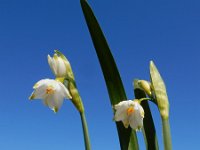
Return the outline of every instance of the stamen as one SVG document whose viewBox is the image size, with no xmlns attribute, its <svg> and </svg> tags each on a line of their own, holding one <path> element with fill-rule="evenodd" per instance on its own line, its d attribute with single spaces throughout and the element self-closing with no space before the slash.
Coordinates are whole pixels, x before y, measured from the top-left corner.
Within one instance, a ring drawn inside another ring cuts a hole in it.
<svg viewBox="0 0 200 150">
<path fill-rule="evenodd" d="M 46 94 L 53 94 L 54 92 L 54 90 L 52 86 L 48 86 L 46 90 Z"/>
<path fill-rule="evenodd" d="M 127 115 L 131 115 L 134 111 L 134 110 L 133 106 L 130 106 L 127 110 Z"/>
</svg>

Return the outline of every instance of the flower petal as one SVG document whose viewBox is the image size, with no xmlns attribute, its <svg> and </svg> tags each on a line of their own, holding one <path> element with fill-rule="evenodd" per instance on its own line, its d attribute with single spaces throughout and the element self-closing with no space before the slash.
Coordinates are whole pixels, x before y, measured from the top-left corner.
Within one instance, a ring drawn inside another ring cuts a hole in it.
<svg viewBox="0 0 200 150">
<path fill-rule="evenodd" d="M 126 100 L 124 101 L 122 101 L 114 106 L 115 110 L 120 109 L 126 107 L 128 107 L 128 101 Z"/>
<path fill-rule="evenodd" d="M 144 111 L 141 105 L 137 102 L 136 102 L 134 107 L 135 111 L 133 114 L 132 113 L 129 119 L 130 120 L 130 124 L 131 128 L 135 129 L 136 130 L 140 129 L 143 125 Z"/>
<path fill-rule="evenodd" d="M 65 76 L 66 72 L 66 67 L 64 61 L 63 62 L 62 58 L 58 57 L 56 65 L 57 65 L 57 74 L 62 77 L 63 76 Z"/>
<path fill-rule="evenodd" d="M 57 75 L 57 69 L 56 62 L 54 58 L 51 58 L 48 54 L 48 62 L 50 67 L 52 71 L 55 76 Z"/>
<path fill-rule="evenodd" d="M 125 128 L 128 128 L 129 124 L 129 122 L 128 117 L 123 120 L 122 121 Z"/>
<path fill-rule="evenodd" d="M 45 99 L 45 103 L 55 112 L 57 112 L 61 106 L 63 102 L 64 98 L 62 97 L 58 94 L 55 94 L 51 95 L 47 95 L 49 96 Z"/>
<path fill-rule="evenodd" d="M 60 82 L 57 83 L 60 85 L 60 88 L 63 94 L 63 98 L 64 97 L 68 99 L 72 99 L 72 97 L 69 91 L 65 86 L 63 86 L 65 85 Z"/>
<path fill-rule="evenodd" d="M 47 85 L 50 81 L 50 79 L 43 79 L 39 81 L 35 84 L 33 88 L 35 89 L 30 97 L 30 99 L 44 99 L 45 97 L 45 92 Z"/>
</svg>

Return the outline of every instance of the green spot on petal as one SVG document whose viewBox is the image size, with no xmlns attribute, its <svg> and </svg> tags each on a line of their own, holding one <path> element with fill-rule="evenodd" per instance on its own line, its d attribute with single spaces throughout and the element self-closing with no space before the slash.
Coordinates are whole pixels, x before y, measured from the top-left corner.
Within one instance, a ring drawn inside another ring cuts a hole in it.
<svg viewBox="0 0 200 150">
<path fill-rule="evenodd" d="M 58 112 L 58 108 L 54 107 L 56 108 L 53 108 L 54 113 L 57 113 Z"/>
<path fill-rule="evenodd" d="M 35 95 L 33 94 L 28 98 L 31 100 L 35 98 Z"/>
</svg>

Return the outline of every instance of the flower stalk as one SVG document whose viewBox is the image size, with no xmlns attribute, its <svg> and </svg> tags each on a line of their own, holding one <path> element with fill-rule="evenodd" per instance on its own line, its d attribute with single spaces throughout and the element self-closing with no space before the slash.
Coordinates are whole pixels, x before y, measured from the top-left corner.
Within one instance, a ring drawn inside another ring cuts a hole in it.
<svg viewBox="0 0 200 150">
<path fill-rule="evenodd" d="M 74 105 L 78 111 L 79 111 L 82 125 L 84 138 L 85 146 L 85 150 L 89 150 L 91 149 L 90 144 L 89 134 L 87 124 L 86 118 L 85 117 L 84 108 L 81 97 L 78 91 L 75 80 L 74 76 L 70 63 L 66 57 L 60 52 L 57 50 L 55 50 L 55 53 L 52 59 L 48 54 L 48 61 L 53 73 L 56 77 L 56 79 L 55 80 L 60 82 L 64 84 L 64 86 L 68 89 L 71 96 L 71 100 Z"/>
<path fill-rule="evenodd" d="M 85 146 L 85 150 L 91 150 L 90 142 L 88 130 L 87 123 L 85 116 L 85 113 L 84 112 L 80 112 L 80 114 L 82 125 L 84 137 Z"/>
<path fill-rule="evenodd" d="M 169 119 L 162 118 L 162 126 L 163 134 L 164 148 L 166 150 L 172 150 L 171 135 L 170 128 Z"/>
</svg>

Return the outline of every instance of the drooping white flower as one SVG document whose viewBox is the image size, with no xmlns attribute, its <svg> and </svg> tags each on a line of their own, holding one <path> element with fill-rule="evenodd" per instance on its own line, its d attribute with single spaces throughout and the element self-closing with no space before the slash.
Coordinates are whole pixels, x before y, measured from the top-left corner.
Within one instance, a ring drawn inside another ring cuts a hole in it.
<svg viewBox="0 0 200 150">
<path fill-rule="evenodd" d="M 144 111 L 142 107 L 139 103 L 137 99 L 135 101 L 131 100 L 123 101 L 114 106 L 115 111 L 116 110 L 114 118 L 115 121 L 122 121 L 125 127 L 128 128 L 129 124 L 130 125 L 132 129 L 139 130 L 143 125 Z"/>
<path fill-rule="evenodd" d="M 68 61 L 67 63 L 66 60 L 59 56 L 55 53 L 53 57 L 52 58 L 49 54 L 48 57 L 48 62 L 52 71 L 56 77 L 62 77 L 60 78 L 65 77 L 67 76 L 67 67 L 68 63 L 67 65 Z"/>
<path fill-rule="evenodd" d="M 48 106 L 55 112 L 57 112 L 61 106 L 63 102 L 64 98 L 70 99 L 72 98 L 68 90 L 61 82 L 51 79 L 42 79 L 35 84 L 33 88 L 34 90 L 29 99 L 42 99 L 44 104 Z"/>
</svg>

